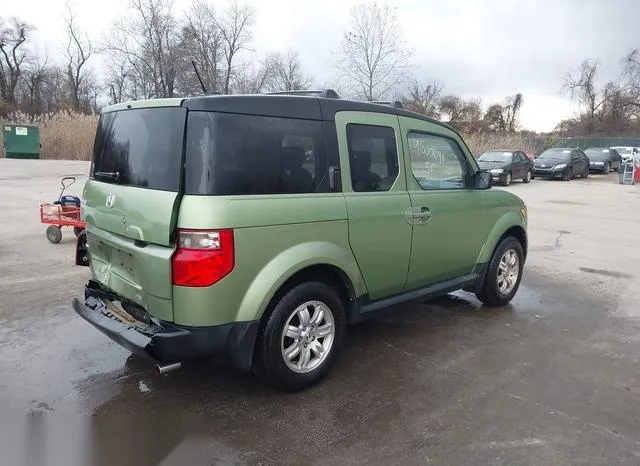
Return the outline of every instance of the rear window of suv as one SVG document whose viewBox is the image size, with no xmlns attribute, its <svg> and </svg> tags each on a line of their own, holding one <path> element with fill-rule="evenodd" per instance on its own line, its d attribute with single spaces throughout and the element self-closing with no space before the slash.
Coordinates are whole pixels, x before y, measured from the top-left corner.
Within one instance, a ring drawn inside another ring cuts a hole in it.
<svg viewBox="0 0 640 466">
<path fill-rule="evenodd" d="M 328 161 L 323 121 L 210 112 L 189 112 L 187 131 L 185 169 L 185 193 L 199 195 L 257 195 L 329 192 Z"/>
<path fill-rule="evenodd" d="M 181 167 L 186 109 L 178 107 L 121 110 L 102 114 L 96 133 L 91 173 L 91 177 L 99 181 L 158 190 L 173 191 L 177 192 L 180 188 L 181 174 Z"/>
</svg>

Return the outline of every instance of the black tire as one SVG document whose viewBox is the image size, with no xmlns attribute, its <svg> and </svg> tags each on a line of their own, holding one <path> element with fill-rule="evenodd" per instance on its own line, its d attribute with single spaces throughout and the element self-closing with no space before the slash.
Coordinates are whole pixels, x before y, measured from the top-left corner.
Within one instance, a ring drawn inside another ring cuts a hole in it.
<svg viewBox="0 0 640 466">
<path fill-rule="evenodd" d="M 272 305 L 266 321 L 262 325 L 257 338 L 253 364 L 253 371 L 256 376 L 265 383 L 279 389 L 289 391 L 297 391 L 316 385 L 326 376 L 337 359 L 346 333 L 346 321 L 344 305 L 337 292 L 327 284 L 313 281 L 300 284 L 292 288 L 278 298 Z M 325 304 L 330 310 L 333 317 L 334 332 L 333 341 L 328 354 L 318 367 L 306 373 L 298 373 L 289 368 L 282 353 L 283 335 L 287 323 L 292 313 L 307 301 L 319 301 Z"/>
<path fill-rule="evenodd" d="M 62 239 L 62 233 L 60 227 L 55 225 L 50 225 L 46 230 L 46 236 L 49 241 L 54 244 L 55 244 L 59 243 Z"/>
<path fill-rule="evenodd" d="M 573 175 L 572 168 L 568 168 L 563 175 L 562 180 L 565 181 L 569 181 L 572 179 Z"/>
<path fill-rule="evenodd" d="M 79 236 L 84 230 L 84 228 L 80 227 L 74 227 L 73 230 L 76 237 L 80 237 Z"/>
<path fill-rule="evenodd" d="M 531 170 L 528 170 L 523 179 L 523 183 L 529 183 L 533 178 L 533 176 Z"/>
<path fill-rule="evenodd" d="M 611 169 L 611 167 L 609 163 L 607 163 L 604 168 L 603 170 L 603 174 L 608 175 Z"/>
<path fill-rule="evenodd" d="M 486 271 L 483 285 L 481 289 L 476 292 L 477 298 L 484 304 L 488 306 L 502 306 L 508 304 L 513 298 L 518 290 L 522 277 L 524 262 L 524 253 L 522 245 L 518 239 L 512 236 L 508 236 L 501 241 L 496 248 L 489 263 Z M 508 293 L 504 294 L 499 290 L 498 281 L 498 273 L 501 261 L 504 255 L 511 250 L 515 251 L 519 260 L 518 265 L 518 276 L 515 285 Z"/>
<path fill-rule="evenodd" d="M 504 186 L 508 186 L 511 184 L 512 180 L 512 176 L 511 172 L 507 172 L 504 183 L 503 184 Z"/>
</svg>

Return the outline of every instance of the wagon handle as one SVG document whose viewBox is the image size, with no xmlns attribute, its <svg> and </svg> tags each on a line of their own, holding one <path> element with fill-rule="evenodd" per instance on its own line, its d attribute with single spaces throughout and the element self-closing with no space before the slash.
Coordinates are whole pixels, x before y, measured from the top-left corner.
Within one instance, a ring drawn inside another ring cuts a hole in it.
<svg viewBox="0 0 640 466">
<path fill-rule="evenodd" d="M 71 176 L 66 176 L 68 177 L 63 177 L 61 180 L 62 189 L 59 198 L 59 200 L 61 200 L 65 190 L 75 183 L 76 179 L 75 177 Z M 70 180 L 69 184 L 64 182 L 68 180 Z"/>
</svg>

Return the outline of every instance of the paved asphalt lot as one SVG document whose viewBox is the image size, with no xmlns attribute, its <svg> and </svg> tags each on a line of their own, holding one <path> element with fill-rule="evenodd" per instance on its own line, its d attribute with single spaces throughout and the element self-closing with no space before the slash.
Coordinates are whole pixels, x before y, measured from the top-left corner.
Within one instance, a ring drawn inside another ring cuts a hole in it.
<svg viewBox="0 0 640 466">
<path fill-rule="evenodd" d="M 517 182 L 507 189 L 521 196 L 529 206 L 531 247 L 522 288 L 510 307 L 484 310 L 472 296 L 462 293 L 407 308 L 394 316 L 352 328 L 340 362 L 324 384 L 299 394 L 279 394 L 219 364 L 195 362 L 167 376 L 155 377 L 150 366 L 130 356 L 75 315 L 68 303 L 81 294 L 88 270 L 73 265 L 74 235 L 68 230 L 58 246 L 48 243 L 38 216 L 38 201 L 56 199 L 60 175 L 87 174 L 87 162 L 23 161 L 0 159 L 0 358 L 0 408 L 8 413 L 93 414 L 95 419 L 120 419 L 137 434 L 100 453 L 101 464 L 129 464 L 134 450 L 140 464 L 226 464 L 393 464 L 480 465 L 640 464 L 640 319 L 640 193 L 638 187 L 617 185 L 615 174 L 565 182 L 536 180 L 527 185 Z M 189 434 L 166 434 L 181 422 L 189 422 Z M 85 177 L 70 190 L 79 195 Z M 186 452 L 203 462 L 179 459 Z M 155 436 L 152 442 L 141 441 L 145 434 Z"/>
</svg>

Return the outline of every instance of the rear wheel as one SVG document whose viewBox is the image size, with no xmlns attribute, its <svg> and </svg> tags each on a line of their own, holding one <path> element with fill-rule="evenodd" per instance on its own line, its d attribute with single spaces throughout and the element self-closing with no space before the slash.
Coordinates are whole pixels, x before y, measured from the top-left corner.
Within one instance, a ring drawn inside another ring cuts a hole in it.
<svg viewBox="0 0 640 466">
<path fill-rule="evenodd" d="M 531 181 L 532 177 L 532 175 L 531 170 L 528 170 L 524 178 L 523 179 L 523 183 L 529 183 Z"/>
<path fill-rule="evenodd" d="M 46 235 L 47 239 L 52 243 L 55 244 L 59 243 L 62 239 L 62 235 L 60 226 L 55 225 L 50 225 L 46 230 Z"/>
<path fill-rule="evenodd" d="M 490 261 L 486 272 L 483 286 L 476 294 L 479 300 L 485 304 L 491 306 L 501 306 L 510 302 L 517 292 L 521 281 L 524 263 L 524 253 L 523 248 L 519 240 L 514 237 L 510 236 L 503 239 L 496 248 Z"/>
<path fill-rule="evenodd" d="M 584 172 L 583 174 L 583 178 L 588 178 L 589 174 L 589 167 L 586 167 Z"/>
<path fill-rule="evenodd" d="M 259 333 L 254 361 L 254 373 L 263 381 L 277 388 L 290 391 L 296 391 L 313 386 L 326 376 L 337 358 L 345 334 L 346 326 L 344 306 L 337 292 L 325 283 L 317 282 L 308 282 L 295 286 L 280 297 L 274 305 L 270 314 Z"/>
</svg>

